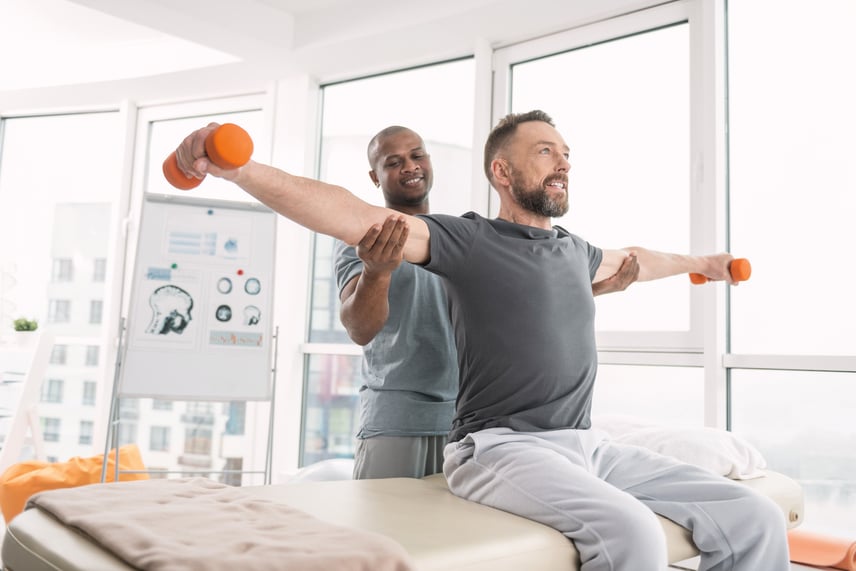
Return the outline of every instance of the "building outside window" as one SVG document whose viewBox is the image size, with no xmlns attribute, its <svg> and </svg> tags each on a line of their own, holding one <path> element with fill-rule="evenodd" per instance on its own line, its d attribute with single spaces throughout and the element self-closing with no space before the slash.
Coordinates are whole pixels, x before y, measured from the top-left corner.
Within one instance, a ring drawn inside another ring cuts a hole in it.
<svg viewBox="0 0 856 571">
<path fill-rule="evenodd" d="M 60 442 L 61 426 L 61 419 L 50 417 L 42 417 L 41 420 L 42 437 L 45 442 Z"/>
<path fill-rule="evenodd" d="M 240 401 L 236 401 L 224 404 L 224 412 L 227 416 L 225 429 L 225 433 L 229 435 L 242 435 L 245 433 L 246 415 L 246 402 Z"/>
<path fill-rule="evenodd" d="M 104 282 L 106 278 L 106 258 L 95 258 L 93 262 L 93 272 L 92 281 L 98 283 Z"/>
<path fill-rule="evenodd" d="M 210 456 L 212 449 L 212 430 L 208 428 L 194 427 L 189 427 L 185 429 L 185 435 L 184 454 L 193 454 L 206 456 Z"/>
<path fill-rule="evenodd" d="M 90 300 L 90 311 L 89 324 L 99 324 L 102 322 L 103 304 L 103 300 Z"/>
<path fill-rule="evenodd" d="M 99 359 L 100 347 L 96 345 L 90 345 L 86 347 L 86 351 L 85 366 L 97 366 L 99 363 Z"/>
<path fill-rule="evenodd" d="M 52 268 L 52 282 L 68 282 L 73 281 L 73 262 L 71 258 L 54 258 Z"/>
<path fill-rule="evenodd" d="M 52 350 L 50 358 L 50 364 L 59 365 L 65 365 L 67 362 L 67 345 L 61 344 L 55 344 Z"/>
<path fill-rule="evenodd" d="M 47 379 L 42 385 L 41 401 L 48 403 L 61 403 L 63 400 L 64 381 L 60 379 Z"/>
<path fill-rule="evenodd" d="M 118 446 L 121 446 L 129 444 L 133 444 L 137 442 L 137 422 L 125 422 L 123 421 L 119 423 L 117 436 L 118 442 Z"/>
<path fill-rule="evenodd" d="M 82 420 L 80 423 L 80 432 L 78 442 L 82 445 L 87 445 L 92 444 L 93 440 L 94 427 L 94 423 L 92 421 Z"/>
<path fill-rule="evenodd" d="M 67 323 L 70 321 L 71 309 L 71 304 L 70 300 L 60 299 L 49 300 L 48 317 L 48 323 Z"/>
<path fill-rule="evenodd" d="M 96 397 L 97 387 L 97 383 L 94 381 L 83 381 L 83 388 L 81 404 L 87 406 L 94 406 Z"/>
<path fill-rule="evenodd" d="M 166 426 L 152 426 L 150 429 L 150 440 L 149 449 L 153 451 L 169 451 L 170 445 L 170 427 Z"/>
<path fill-rule="evenodd" d="M 152 399 L 152 410 L 162 410 L 167 411 L 172 410 L 173 406 L 172 401 L 159 399 Z"/>
</svg>

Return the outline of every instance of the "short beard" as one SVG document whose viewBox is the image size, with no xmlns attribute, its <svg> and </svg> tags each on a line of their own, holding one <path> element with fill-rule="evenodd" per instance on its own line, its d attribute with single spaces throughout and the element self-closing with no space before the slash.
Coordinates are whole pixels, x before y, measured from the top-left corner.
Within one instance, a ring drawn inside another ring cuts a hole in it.
<svg viewBox="0 0 856 571">
<path fill-rule="evenodd" d="M 527 190 L 522 182 L 518 180 L 516 176 L 512 175 L 512 181 L 511 190 L 512 194 L 519 205 L 526 210 L 541 216 L 553 218 L 560 217 L 567 213 L 569 206 L 567 200 L 558 201 L 550 197 L 546 189 L 542 187 L 534 189 Z"/>
</svg>

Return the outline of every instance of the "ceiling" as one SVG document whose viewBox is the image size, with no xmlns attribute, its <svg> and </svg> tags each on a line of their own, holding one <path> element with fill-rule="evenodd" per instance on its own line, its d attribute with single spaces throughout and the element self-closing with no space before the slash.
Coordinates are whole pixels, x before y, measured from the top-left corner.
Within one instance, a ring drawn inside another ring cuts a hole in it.
<svg viewBox="0 0 856 571">
<path fill-rule="evenodd" d="M 655 3 L 651 0 L 540 0 L 535 4 L 519 0 L 433 0 L 429 3 L 394 0 L 0 0 L 0 22 L 4 22 L 0 42 L 0 113 L 8 101 L 36 101 L 46 89 L 72 94 L 72 86 L 129 82 L 128 93 L 141 89 L 150 78 L 165 77 L 172 81 L 205 85 L 214 75 L 234 81 L 270 81 L 299 71 L 327 81 L 471 54 L 478 39 L 491 45 L 506 44 Z"/>
</svg>

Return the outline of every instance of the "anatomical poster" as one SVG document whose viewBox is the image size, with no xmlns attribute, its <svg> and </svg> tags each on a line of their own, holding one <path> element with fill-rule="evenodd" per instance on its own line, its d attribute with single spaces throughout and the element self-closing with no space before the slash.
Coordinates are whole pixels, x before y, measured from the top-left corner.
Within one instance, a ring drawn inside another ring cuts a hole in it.
<svg viewBox="0 0 856 571">
<path fill-rule="evenodd" d="M 260 205 L 208 200 L 179 200 L 174 197 L 149 196 L 143 206 L 126 331 L 126 356 L 123 367 L 121 388 L 125 395 L 194 398 L 233 399 L 266 394 L 269 383 L 272 336 L 272 304 L 276 215 Z"/>
</svg>

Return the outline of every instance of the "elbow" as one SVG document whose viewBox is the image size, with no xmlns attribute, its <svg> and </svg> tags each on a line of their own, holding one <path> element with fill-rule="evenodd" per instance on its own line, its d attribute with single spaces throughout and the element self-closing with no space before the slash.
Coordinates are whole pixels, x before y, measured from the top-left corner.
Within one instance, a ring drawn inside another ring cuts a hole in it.
<svg viewBox="0 0 856 571">
<path fill-rule="evenodd" d="M 360 346 L 364 346 L 368 344 L 374 337 L 361 332 L 355 331 L 348 329 L 347 331 L 349 336 L 354 343 Z"/>
<path fill-rule="evenodd" d="M 345 316 L 341 316 L 341 320 L 350 339 L 356 344 L 360 346 L 365 346 L 373 339 L 375 335 L 368 331 L 362 323 L 355 323 L 355 320 L 349 319 Z"/>
</svg>

